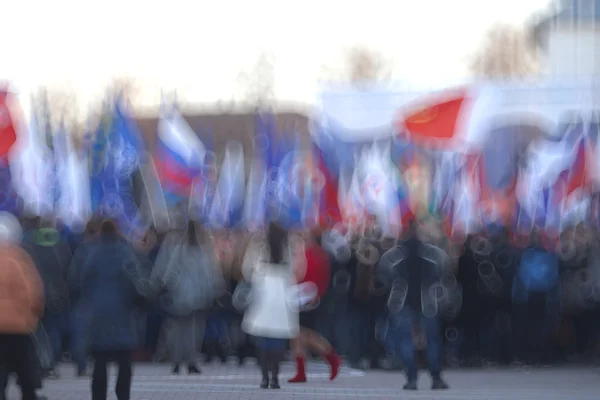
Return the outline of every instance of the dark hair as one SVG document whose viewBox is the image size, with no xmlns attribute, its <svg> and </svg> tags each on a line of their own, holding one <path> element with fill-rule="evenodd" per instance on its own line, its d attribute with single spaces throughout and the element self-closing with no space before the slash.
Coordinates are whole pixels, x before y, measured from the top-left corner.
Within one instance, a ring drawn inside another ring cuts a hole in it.
<svg viewBox="0 0 600 400">
<path fill-rule="evenodd" d="M 269 247 L 270 261 L 272 263 L 278 264 L 283 262 L 284 256 L 284 248 L 287 242 L 288 234 L 286 230 L 279 225 L 275 223 L 270 223 L 268 228 L 267 237 L 267 243 Z"/>
<path fill-rule="evenodd" d="M 103 234 L 117 234 L 118 230 L 117 226 L 114 221 L 110 220 L 111 219 L 107 219 L 102 222 L 102 223 L 100 227 L 100 233 Z"/>
</svg>

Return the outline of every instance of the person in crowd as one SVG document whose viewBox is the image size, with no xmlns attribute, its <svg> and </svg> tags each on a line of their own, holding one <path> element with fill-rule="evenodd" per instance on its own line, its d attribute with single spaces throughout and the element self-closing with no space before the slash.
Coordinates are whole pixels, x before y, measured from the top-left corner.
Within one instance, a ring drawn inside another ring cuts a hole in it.
<svg viewBox="0 0 600 400">
<path fill-rule="evenodd" d="M 427 343 L 426 352 L 428 366 L 432 379 L 432 389 L 447 389 L 448 386 L 441 376 L 442 364 L 441 365 L 442 342 L 436 300 L 432 298 L 430 288 L 439 281 L 440 273 L 439 266 L 424 256 L 424 248 L 418 232 L 417 222 L 412 221 L 401 244 L 405 257 L 401 262 L 394 266 L 396 289 L 402 294 L 394 292 L 394 296 L 402 296 L 402 301 L 393 301 L 394 305 L 390 310 L 390 332 L 397 337 L 398 352 L 401 356 L 405 365 L 405 372 L 407 376 L 407 382 L 404 386 L 404 390 L 417 390 L 418 368 L 413 337 L 418 330 L 422 330 Z"/>
<path fill-rule="evenodd" d="M 461 327 L 464 339 L 462 342 L 460 351 L 464 361 L 465 366 L 476 366 L 481 364 L 481 344 L 479 338 L 481 322 L 483 317 L 481 304 L 479 302 L 479 293 L 477 289 L 479 263 L 475 258 L 472 248 L 468 245 L 464 245 L 458 261 L 458 268 L 457 279 L 463 289 L 462 293 L 463 297 L 462 305 L 457 320 L 457 324 Z M 466 237 L 466 244 L 470 243 L 471 237 Z"/>
<path fill-rule="evenodd" d="M 69 291 L 69 295 L 71 307 L 69 325 L 69 335 L 71 354 L 77 365 L 77 373 L 80 378 L 88 375 L 87 366 L 88 348 L 87 331 L 88 321 L 88 314 L 85 309 L 85 305 L 81 300 L 81 273 L 87 261 L 87 257 L 81 257 L 89 252 L 88 245 L 93 244 L 99 232 L 102 222 L 101 218 L 94 216 L 87 224 L 80 241 L 74 251 L 79 252 L 80 256 L 76 258 L 72 257 L 67 276 Z"/>
<path fill-rule="evenodd" d="M 514 340 L 516 347 L 517 362 L 523 362 L 527 364 L 536 364 L 540 362 L 548 362 L 552 355 L 553 339 L 560 325 L 561 298 L 561 288 L 559 276 L 560 260 L 553 251 L 556 246 L 542 236 L 540 231 L 534 230 L 529 236 L 529 245 L 522 251 L 513 282 L 512 289 Z"/>
<path fill-rule="evenodd" d="M 290 293 L 296 282 L 288 237 L 288 232 L 276 223 L 270 223 L 267 230 L 265 246 L 250 247 L 243 267 L 245 277 L 251 284 L 251 301 L 245 313 L 242 323 L 242 329 L 257 339 L 258 358 L 262 376 L 261 388 L 279 389 L 279 366 L 288 341 L 298 336 L 299 330 L 298 302 L 289 300 Z"/>
<path fill-rule="evenodd" d="M 173 366 L 173 374 L 179 373 L 181 363 L 185 363 L 190 374 L 201 373 L 196 363 L 197 353 L 203 342 L 206 324 L 207 310 L 224 289 L 224 282 L 216 262 L 216 256 L 205 231 L 198 229 L 195 223 L 190 220 L 185 231 L 172 231 L 164 240 L 154 266 L 150 280 L 152 291 L 159 294 L 159 304 L 170 315 L 166 323 L 166 344 Z"/>
<path fill-rule="evenodd" d="M 129 243 L 121 236 L 115 223 L 110 220 L 104 220 L 101 225 L 97 237 L 77 249 L 73 261 L 78 268 L 77 278 L 71 284 L 78 300 L 80 309 L 85 315 L 81 323 L 85 323 L 85 329 L 90 353 L 94 361 L 91 386 L 92 400 L 106 400 L 108 380 L 107 365 L 112 362 L 117 363 L 119 367 L 115 391 L 118 400 L 130 400 L 132 372 L 132 352 L 139 347 L 136 325 L 136 313 L 140 298 L 141 284 L 148 285 L 147 278 L 144 282 L 140 273 L 137 277 L 138 255 Z"/>
<path fill-rule="evenodd" d="M 335 341 L 340 350 L 347 358 L 351 367 L 355 369 L 362 369 L 361 359 L 366 353 L 367 345 L 369 341 L 368 333 L 371 319 L 370 315 L 371 307 L 369 295 L 369 283 L 366 277 L 367 282 L 359 276 L 362 272 L 368 272 L 371 266 L 362 264 L 357 256 L 356 245 L 349 250 L 349 257 L 338 257 L 332 254 L 331 266 L 332 276 L 332 290 L 334 294 L 335 324 L 333 330 Z M 359 239 L 356 235 L 353 244 L 357 244 Z M 334 249 L 329 249 L 330 253 L 335 253 Z"/>
<path fill-rule="evenodd" d="M 71 308 L 67 278 L 72 256 L 71 247 L 66 237 L 57 230 L 51 220 L 38 219 L 36 226 L 24 234 L 23 247 L 33 259 L 36 266 L 44 283 L 46 303 L 46 309 L 41 323 L 39 337 L 44 336 L 48 340 L 40 340 L 40 343 L 48 344 L 49 348 L 45 350 L 49 355 L 49 360 L 51 364 L 46 366 L 45 375 L 50 378 L 58 378 L 59 374 L 55 366 L 62 358 L 64 343 L 69 334 Z M 85 374 L 86 365 L 85 358 L 76 352 L 72 352 L 77 356 L 77 373 L 81 376 Z"/>
<path fill-rule="evenodd" d="M 7 374 L 13 370 L 17 375 L 17 381 L 20 386 L 23 400 L 40 400 L 45 398 L 36 394 L 37 379 L 36 375 L 36 366 L 31 364 L 35 358 L 31 356 L 35 353 L 30 335 L 36 329 L 44 310 L 44 286 L 32 259 L 19 245 L 21 238 L 21 228 L 18 220 L 11 215 L 5 214 L 2 218 L 0 234 L 0 291 L 2 295 L 0 302 L 0 355 L 0 373 L 3 385 L 0 394 L 0 399 L 6 399 L 6 390 Z"/>
<path fill-rule="evenodd" d="M 242 366 L 246 359 L 254 355 L 254 348 L 249 336 L 241 330 L 241 325 L 243 313 L 243 308 L 237 309 L 241 304 L 234 304 L 234 293 L 243 292 L 236 300 L 247 301 L 246 297 L 248 286 L 244 286 L 244 282 L 242 272 L 242 266 L 245 252 L 248 246 L 248 236 L 242 231 L 238 229 L 234 229 L 227 235 L 221 236 L 218 244 L 219 261 L 225 281 L 226 287 L 226 295 L 219 301 L 224 306 L 221 310 L 228 325 L 228 340 L 237 358 L 238 365 Z M 220 356 L 217 352 L 209 352 L 213 349 L 207 349 L 207 359 L 210 360 L 215 353 Z M 218 331 L 218 328 L 212 332 Z M 213 333 L 213 336 L 219 337 Z M 211 344 L 215 346 L 216 342 Z M 229 297 L 228 301 L 225 297 Z"/>
<path fill-rule="evenodd" d="M 149 353 L 147 359 L 152 359 L 156 353 L 158 346 L 158 340 L 164 319 L 165 315 L 164 311 L 160 307 L 156 298 L 148 298 L 145 337 L 145 350 Z M 136 246 L 137 250 L 141 253 L 141 257 L 146 260 L 151 269 L 155 262 L 160 250 L 161 240 L 155 228 L 151 227 L 146 233 L 142 240 Z"/>
<path fill-rule="evenodd" d="M 490 245 L 488 255 L 481 258 L 477 256 L 480 261 L 477 272 L 478 278 L 477 285 L 479 296 L 476 302 L 480 305 L 481 313 L 480 338 L 481 343 L 480 350 L 484 362 L 494 364 L 510 364 L 514 352 L 512 340 L 511 325 L 512 303 L 511 299 L 512 289 L 512 284 L 518 260 L 518 251 L 509 241 L 508 233 L 506 230 L 492 231 L 487 234 Z"/>
<path fill-rule="evenodd" d="M 309 348 L 315 353 L 324 358 L 330 364 L 330 380 L 334 380 L 339 372 L 340 359 L 329 342 L 315 331 L 317 313 L 316 309 L 320 298 L 326 293 L 329 287 L 331 273 L 329 255 L 321 248 L 319 238 L 309 232 L 305 237 L 306 270 L 298 276 L 300 284 L 312 284 L 316 289 L 316 295 L 305 311 L 300 312 L 300 333 L 298 337 L 292 340 L 292 350 L 295 356 L 297 372 L 295 376 L 288 380 L 289 383 L 304 383 L 307 379 L 305 365 L 305 358 L 304 349 Z"/>
</svg>

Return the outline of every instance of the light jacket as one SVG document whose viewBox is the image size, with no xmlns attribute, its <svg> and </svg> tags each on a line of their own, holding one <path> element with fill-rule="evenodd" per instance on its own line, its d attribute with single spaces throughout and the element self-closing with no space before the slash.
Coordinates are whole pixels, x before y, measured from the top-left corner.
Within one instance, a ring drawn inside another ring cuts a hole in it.
<svg viewBox="0 0 600 400">
<path fill-rule="evenodd" d="M 290 339 L 296 337 L 299 332 L 299 305 L 297 294 L 294 289 L 296 281 L 290 264 L 283 265 L 260 262 L 253 271 L 251 277 L 251 300 L 242 322 L 243 331 L 254 336 L 271 338 Z"/>
<path fill-rule="evenodd" d="M 0 332 L 10 334 L 28 334 L 36 329 L 44 308 L 44 287 L 40 277 L 31 257 L 19 246 L 0 246 L 0 293 L 3 293 L 0 297 Z"/>
</svg>

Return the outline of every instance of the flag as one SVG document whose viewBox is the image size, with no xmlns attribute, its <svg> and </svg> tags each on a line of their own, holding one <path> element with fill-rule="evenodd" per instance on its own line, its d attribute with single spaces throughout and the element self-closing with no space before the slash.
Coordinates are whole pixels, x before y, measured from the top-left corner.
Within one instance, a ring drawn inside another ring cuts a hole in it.
<svg viewBox="0 0 600 400">
<path fill-rule="evenodd" d="M 8 88 L 2 88 L 0 91 L 0 158 L 6 158 L 17 139 L 17 134 L 16 129 L 19 115 L 14 115 L 16 114 L 10 111 L 12 107 L 17 113 L 18 107 L 13 94 L 6 89 Z"/>
<path fill-rule="evenodd" d="M 468 101 L 466 91 L 461 90 L 456 93 L 452 93 L 451 95 L 445 94 L 441 97 L 428 101 L 424 107 L 415 111 L 409 112 L 404 118 L 402 122 L 401 130 L 406 130 L 410 138 L 416 141 L 427 140 L 436 140 L 447 141 L 453 138 L 457 131 L 458 120 L 460 116 L 463 106 Z"/>
<path fill-rule="evenodd" d="M 338 191 L 339 183 L 336 175 L 326 166 L 325 155 L 316 143 L 312 143 L 312 168 L 316 168 L 316 173 L 321 174 L 323 183 L 321 191 L 319 195 L 319 226 L 325 228 L 331 228 L 337 223 L 342 221 L 342 216 L 338 200 Z"/>
<path fill-rule="evenodd" d="M 244 202 L 244 222 L 247 229 L 251 232 L 255 232 L 265 227 L 267 219 L 266 206 L 267 178 L 264 161 L 259 154 L 254 154 L 247 184 L 246 194 L 246 198 Z"/>
<path fill-rule="evenodd" d="M 91 209 L 93 213 L 115 219 L 121 230 L 125 235 L 136 233 L 146 224 L 139 209 L 134 196 L 133 177 L 138 171 L 146 156 L 146 150 L 135 119 L 128 112 L 123 99 L 119 97 L 113 104 L 107 103 L 102 119 L 95 133 L 89 153 L 89 186 Z"/>
<path fill-rule="evenodd" d="M 316 222 L 315 204 L 316 198 L 315 191 L 318 189 L 314 186 L 319 183 L 313 180 L 313 170 L 309 168 L 305 168 L 308 161 L 305 152 L 301 152 L 301 146 L 299 135 L 284 131 L 279 137 L 278 146 L 278 152 L 281 156 L 279 166 L 279 186 L 281 189 L 279 198 L 280 206 L 280 219 L 285 225 L 287 229 L 298 229 L 302 227 L 311 226 Z"/>
<path fill-rule="evenodd" d="M 475 147 L 480 147 L 488 136 L 489 124 L 500 98 L 499 91 L 492 85 L 483 84 L 447 90 L 425 97 L 412 106 L 404 107 L 399 113 L 395 126 L 399 135 L 407 138 L 409 142 L 428 149 L 463 150 L 461 151 L 471 150 Z"/>
<path fill-rule="evenodd" d="M 17 132 L 19 124 L 23 122 L 20 108 L 15 96 L 5 87 L 0 90 L 0 210 L 9 212 L 15 214 L 21 211 L 21 207 L 18 195 L 13 186 L 13 176 L 9 162 L 11 154 L 17 141 Z"/>
<path fill-rule="evenodd" d="M 224 159 L 216 189 L 214 201 L 212 203 L 209 219 L 212 226 L 220 228 L 231 228 L 237 225 L 242 219 L 243 215 L 245 176 L 245 165 L 243 148 L 240 142 L 229 141 L 226 147 Z"/>
<path fill-rule="evenodd" d="M 206 150 L 203 144 L 196 134 L 176 109 L 169 117 L 163 112 L 158 124 L 158 139 L 154 153 L 154 161 L 163 192 L 168 204 L 173 205 L 183 202 L 188 202 L 194 180 L 201 175 Z"/>
<path fill-rule="evenodd" d="M 9 155 L 10 165 L 13 188 L 23 201 L 24 211 L 30 215 L 49 216 L 53 214 L 54 206 L 48 193 L 52 193 L 53 181 L 53 171 L 51 167 L 54 163 L 51 151 L 46 145 L 45 138 L 40 132 L 41 127 L 34 111 L 28 126 L 21 125 L 17 137 L 15 145 Z"/>
<path fill-rule="evenodd" d="M 67 131 L 65 126 L 62 123 L 54 133 L 53 137 L 54 175 L 54 207 L 55 215 L 59 217 L 64 224 L 74 232 L 81 233 L 85 229 L 86 223 L 91 215 L 91 206 L 89 194 L 89 178 L 85 159 L 80 157 L 75 150 L 71 136 Z"/>
<path fill-rule="evenodd" d="M 402 191 L 399 173 L 391 161 L 391 143 L 380 142 L 371 144 L 370 149 L 365 149 L 357 167 L 361 183 L 359 195 L 362 201 L 362 206 L 367 212 L 369 216 L 374 216 L 371 220 L 377 224 L 388 237 L 396 237 L 402 232 L 403 218 L 407 217 L 408 213 L 401 203 L 403 199 L 398 195 Z"/>
<path fill-rule="evenodd" d="M 532 226 L 554 231 L 558 234 L 563 228 L 563 223 L 576 224 L 585 220 L 589 203 L 586 175 L 585 128 L 582 120 L 568 126 L 559 141 L 549 140 L 539 140 L 531 144 L 528 150 L 527 167 L 520 170 L 516 192 L 519 205 L 519 213 L 517 217 L 517 228 L 524 233 L 528 233 Z"/>
</svg>

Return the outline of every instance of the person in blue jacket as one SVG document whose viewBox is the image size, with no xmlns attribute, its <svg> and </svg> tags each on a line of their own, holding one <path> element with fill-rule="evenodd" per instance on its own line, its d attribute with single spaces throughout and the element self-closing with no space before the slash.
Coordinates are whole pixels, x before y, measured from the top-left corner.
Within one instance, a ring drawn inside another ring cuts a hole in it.
<svg viewBox="0 0 600 400">
<path fill-rule="evenodd" d="M 78 249 L 74 256 L 74 261 L 81 268 L 77 278 L 72 284 L 79 295 L 78 300 L 85 317 L 88 348 L 94 360 L 92 378 L 92 400 L 105 400 L 107 396 L 107 363 L 117 362 L 119 369 L 115 390 L 118 400 L 130 400 L 132 373 L 132 352 L 139 347 L 139 336 L 137 330 L 142 287 L 148 286 L 148 277 L 144 277 L 138 255 L 133 247 L 119 234 L 116 224 L 110 220 L 104 220 L 97 236 Z"/>
</svg>

